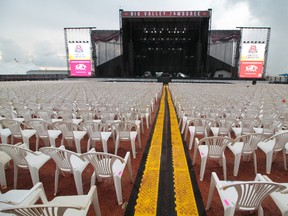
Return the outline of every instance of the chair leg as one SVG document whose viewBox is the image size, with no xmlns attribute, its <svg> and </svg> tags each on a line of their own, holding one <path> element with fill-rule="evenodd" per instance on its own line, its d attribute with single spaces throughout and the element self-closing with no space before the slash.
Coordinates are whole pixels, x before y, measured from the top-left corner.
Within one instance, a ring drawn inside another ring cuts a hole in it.
<svg viewBox="0 0 288 216">
<path fill-rule="evenodd" d="M 59 180 L 60 170 L 57 168 L 56 167 L 55 174 L 55 180 L 54 185 L 55 183 L 54 188 L 54 194 L 56 197 L 58 189 L 58 184 Z"/>
<path fill-rule="evenodd" d="M 286 150 L 287 149 L 283 148 L 283 157 L 284 167 L 286 171 L 287 169 L 286 156 Z"/>
<path fill-rule="evenodd" d="M 136 157 L 136 153 L 135 140 L 131 139 L 131 143 L 132 153 L 134 160 Z"/>
<path fill-rule="evenodd" d="M 101 213 L 99 203 L 98 194 L 97 189 L 96 189 L 93 196 L 92 200 L 92 204 L 95 212 L 96 212 L 96 216 L 101 216 Z"/>
<path fill-rule="evenodd" d="M 118 203 L 118 205 L 121 205 L 123 203 L 122 192 L 121 179 L 122 178 L 117 175 L 114 175 L 114 184 L 116 192 L 117 199 Z"/>
<path fill-rule="evenodd" d="M 81 155 L 81 140 L 77 139 L 75 139 L 76 150 L 78 154 L 79 152 Z"/>
<path fill-rule="evenodd" d="M 91 177 L 91 183 L 90 187 L 94 186 L 96 181 L 96 175 L 95 171 L 94 171 Z"/>
<path fill-rule="evenodd" d="M 238 174 L 240 163 L 241 157 L 241 153 L 236 155 L 235 154 L 234 165 L 233 175 L 235 176 L 239 175 Z"/>
<path fill-rule="evenodd" d="M 30 174 L 32 179 L 33 185 L 37 185 L 35 184 L 39 182 L 39 170 L 37 168 L 33 167 L 29 167 Z"/>
<path fill-rule="evenodd" d="M 7 184 L 5 170 L 5 164 L 1 163 L 0 164 L 0 184 L 2 189 L 7 188 Z"/>
<path fill-rule="evenodd" d="M 77 171 L 73 173 L 74 179 L 75 182 L 78 195 L 83 195 L 83 189 L 82 178 L 82 174 L 81 172 L 77 172 Z"/>
<path fill-rule="evenodd" d="M 271 170 L 273 156 L 273 152 L 270 152 L 266 153 L 266 173 L 269 174 L 270 174 Z"/>
<path fill-rule="evenodd" d="M 188 129 L 190 133 L 189 149 L 190 151 L 192 149 L 194 141 L 195 133 L 196 129 L 195 126 L 190 126 Z"/>
<path fill-rule="evenodd" d="M 226 168 L 227 170 L 226 165 L 226 160 L 225 156 L 223 156 L 222 161 L 223 168 L 224 178 L 225 182 L 227 179 L 227 171 Z"/>
<path fill-rule="evenodd" d="M 14 189 L 18 188 L 17 187 L 18 175 L 18 167 L 15 163 L 14 166 Z"/>
<path fill-rule="evenodd" d="M 207 156 L 206 156 L 202 158 L 201 159 L 200 175 L 200 181 L 203 181 L 205 169 L 206 168 Z"/>
<path fill-rule="evenodd" d="M 255 176 L 257 173 L 257 156 L 254 150 L 253 154 L 254 166 Z"/>
<path fill-rule="evenodd" d="M 103 140 L 102 138 L 102 142 L 103 152 L 108 153 L 107 140 Z M 87 151 L 88 151 L 88 150 L 87 149 Z"/>
</svg>

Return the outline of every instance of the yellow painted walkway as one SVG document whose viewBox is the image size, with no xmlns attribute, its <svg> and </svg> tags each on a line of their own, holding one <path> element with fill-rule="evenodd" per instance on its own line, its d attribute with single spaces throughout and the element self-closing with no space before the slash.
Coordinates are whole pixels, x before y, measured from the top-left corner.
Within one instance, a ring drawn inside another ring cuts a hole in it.
<svg viewBox="0 0 288 216">
<path fill-rule="evenodd" d="M 175 202 L 176 207 L 175 211 L 177 215 L 199 215 L 190 177 L 181 135 L 179 128 L 176 114 L 168 87 L 165 85 L 161 99 L 159 111 L 151 142 L 150 148 L 141 182 L 137 201 L 136 199 L 135 215 L 157 215 L 157 210 L 158 194 L 159 184 L 160 164 L 163 134 L 165 109 L 166 98 L 167 97 L 170 114 L 169 118 L 170 118 L 172 152 L 173 164 L 173 171 Z"/>
</svg>

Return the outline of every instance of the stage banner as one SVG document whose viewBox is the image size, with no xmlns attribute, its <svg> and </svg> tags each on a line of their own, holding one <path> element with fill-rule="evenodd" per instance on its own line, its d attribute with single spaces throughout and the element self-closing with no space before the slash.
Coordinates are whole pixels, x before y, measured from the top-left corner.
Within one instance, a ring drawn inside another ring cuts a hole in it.
<svg viewBox="0 0 288 216">
<path fill-rule="evenodd" d="M 90 49 L 90 43 L 72 43 L 68 44 L 69 61 L 70 67 L 70 76 L 91 76 L 92 74 L 91 54 Z"/>
<path fill-rule="evenodd" d="M 249 43 L 243 43 L 242 46 L 241 54 L 240 59 L 240 78 L 260 78 L 262 77 L 264 61 L 265 51 L 265 44 Z"/>
<path fill-rule="evenodd" d="M 69 61 L 70 67 L 70 76 L 91 76 L 92 74 L 92 69 L 91 60 L 71 60 Z"/>
</svg>

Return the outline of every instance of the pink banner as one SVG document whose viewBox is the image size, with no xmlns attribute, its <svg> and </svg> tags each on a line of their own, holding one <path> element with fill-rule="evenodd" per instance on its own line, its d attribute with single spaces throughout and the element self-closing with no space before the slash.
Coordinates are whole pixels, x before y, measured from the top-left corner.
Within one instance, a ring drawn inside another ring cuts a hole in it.
<svg viewBox="0 0 288 216">
<path fill-rule="evenodd" d="M 92 76 L 92 68 L 91 61 L 89 60 L 70 60 L 70 72 L 71 70 L 70 76 Z"/>
</svg>

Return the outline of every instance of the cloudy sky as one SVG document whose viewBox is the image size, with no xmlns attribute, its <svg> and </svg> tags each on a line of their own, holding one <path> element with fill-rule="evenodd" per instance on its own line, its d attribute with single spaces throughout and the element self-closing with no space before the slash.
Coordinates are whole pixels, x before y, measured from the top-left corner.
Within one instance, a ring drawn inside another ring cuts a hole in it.
<svg viewBox="0 0 288 216">
<path fill-rule="evenodd" d="M 195 0 L 106 0 L 104 1 L 96 0 L 0 0 L 0 64 L 16 61 L 32 63 L 38 66 L 45 67 L 61 67 L 66 66 L 66 56 L 64 38 L 64 27 L 95 27 L 102 30 L 106 29 L 119 30 L 119 9 L 130 11 L 151 11 L 156 10 L 160 11 L 171 10 L 175 11 L 180 10 L 205 10 L 212 9 L 212 29 L 235 29 L 240 26 L 259 27 L 271 27 L 271 32 L 266 75 L 276 75 L 280 73 L 288 73 L 288 45 L 287 41 L 288 30 L 287 26 L 288 16 L 288 0 L 219 0 L 207 0 L 203 1 Z"/>
</svg>

